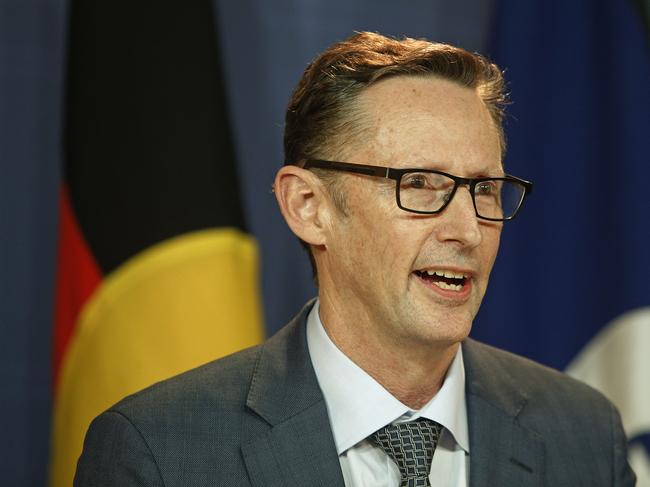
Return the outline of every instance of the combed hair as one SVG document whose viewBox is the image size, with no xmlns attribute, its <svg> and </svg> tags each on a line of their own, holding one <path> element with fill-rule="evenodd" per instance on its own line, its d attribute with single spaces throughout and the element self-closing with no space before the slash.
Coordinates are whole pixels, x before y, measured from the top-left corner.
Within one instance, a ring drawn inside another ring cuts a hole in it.
<svg viewBox="0 0 650 487">
<path fill-rule="evenodd" d="M 462 86 L 475 89 L 485 104 L 499 132 L 503 151 L 505 146 L 502 124 L 507 97 L 504 91 L 504 80 L 501 70 L 482 56 L 451 45 L 410 38 L 397 39 L 370 32 L 359 32 L 344 40 L 331 46 L 309 64 L 294 91 L 286 111 L 284 139 L 285 164 L 299 164 L 305 159 L 323 157 L 341 145 L 341 137 L 348 138 L 362 128 L 357 126 L 361 120 L 357 100 L 364 89 L 381 79 L 399 75 L 434 75 L 457 83 Z"/>
</svg>

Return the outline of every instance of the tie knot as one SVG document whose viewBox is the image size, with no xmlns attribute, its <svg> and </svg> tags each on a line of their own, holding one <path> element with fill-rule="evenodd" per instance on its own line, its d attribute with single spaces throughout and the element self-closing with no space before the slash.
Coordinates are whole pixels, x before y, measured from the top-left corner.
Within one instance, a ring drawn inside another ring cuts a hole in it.
<svg viewBox="0 0 650 487">
<path fill-rule="evenodd" d="M 371 435 L 370 440 L 385 451 L 388 456 L 396 463 L 400 471 L 401 477 L 400 487 L 417 487 L 430 485 L 428 478 L 433 455 L 440 435 L 441 425 L 428 419 L 421 418 L 414 421 L 388 425 Z"/>
</svg>

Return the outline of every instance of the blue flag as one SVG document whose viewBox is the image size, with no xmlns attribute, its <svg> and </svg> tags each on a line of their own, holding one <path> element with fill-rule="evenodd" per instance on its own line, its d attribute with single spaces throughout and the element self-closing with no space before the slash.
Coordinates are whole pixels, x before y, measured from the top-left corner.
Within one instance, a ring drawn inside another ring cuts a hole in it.
<svg viewBox="0 0 650 487">
<path fill-rule="evenodd" d="M 503 0 L 497 3 L 491 57 L 506 73 L 512 100 L 506 125 L 508 152 L 505 160 L 506 172 L 534 181 L 535 187 L 521 215 L 504 228 L 501 249 L 484 306 L 474 326 L 474 336 L 571 373 L 605 393 L 619 408 L 631 443 L 630 458 L 641 485 L 650 485 L 650 462 L 646 445 L 650 428 L 650 115 L 650 48 L 641 18 L 629 2 L 605 0 L 529 0 Z"/>
</svg>

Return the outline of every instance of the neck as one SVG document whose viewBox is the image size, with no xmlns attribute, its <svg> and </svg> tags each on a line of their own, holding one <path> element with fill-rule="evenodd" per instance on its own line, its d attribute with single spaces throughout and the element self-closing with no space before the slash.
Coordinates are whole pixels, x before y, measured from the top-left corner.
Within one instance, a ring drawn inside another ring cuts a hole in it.
<svg viewBox="0 0 650 487">
<path fill-rule="evenodd" d="M 359 312 L 346 312 L 331 303 L 326 296 L 320 295 L 320 318 L 329 337 L 340 350 L 357 365 L 370 375 L 398 400 L 410 408 L 416 410 L 424 406 L 440 390 L 447 372 L 457 352 L 459 344 L 446 342 L 442 343 L 432 340 L 412 339 L 379 332 L 379 327 L 373 325 L 371 317 Z"/>
</svg>

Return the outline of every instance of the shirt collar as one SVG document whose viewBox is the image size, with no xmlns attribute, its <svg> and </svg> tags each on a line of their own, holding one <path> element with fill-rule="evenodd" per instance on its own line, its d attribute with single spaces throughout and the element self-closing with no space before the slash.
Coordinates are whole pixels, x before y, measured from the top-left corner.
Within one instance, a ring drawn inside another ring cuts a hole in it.
<svg viewBox="0 0 650 487">
<path fill-rule="evenodd" d="M 307 319 L 307 343 L 312 362 L 319 384 L 324 396 L 338 454 L 341 454 L 387 424 L 397 421 L 408 421 L 423 417 L 436 421 L 449 431 L 458 445 L 468 453 L 469 443 L 465 394 L 465 374 L 462 353 L 460 347 L 450 367 L 440 390 L 425 406 L 418 411 L 411 410 L 393 396 L 374 379 L 339 350 L 327 334 L 319 317 L 319 303 L 317 300 Z"/>
</svg>

